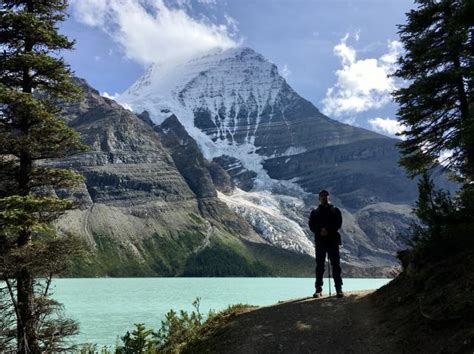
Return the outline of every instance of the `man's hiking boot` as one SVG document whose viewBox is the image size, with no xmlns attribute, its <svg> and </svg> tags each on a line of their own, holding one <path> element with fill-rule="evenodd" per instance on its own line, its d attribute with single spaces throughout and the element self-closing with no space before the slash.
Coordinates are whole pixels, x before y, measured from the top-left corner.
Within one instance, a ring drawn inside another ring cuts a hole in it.
<svg viewBox="0 0 474 354">
<path fill-rule="evenodd" d="M 345 297 L 344 296 L 344 294 L 342 290 L 338 290 L 336 293 L 336 297 L 339 298 Z"/>
<path fill-rule="evenodd" d="M 320 287 L 316 287 L 316 290 L 314 294 L 313 293 L 313 298 L 321 298 L 322 296 L 322 288 Z"/>
</svg>

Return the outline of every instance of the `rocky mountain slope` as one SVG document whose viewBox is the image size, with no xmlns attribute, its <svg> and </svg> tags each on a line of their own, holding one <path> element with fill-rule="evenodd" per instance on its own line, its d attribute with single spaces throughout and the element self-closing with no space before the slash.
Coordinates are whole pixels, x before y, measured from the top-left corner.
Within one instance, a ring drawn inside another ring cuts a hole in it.
<svg viewBox="0 0 474 354">
<path fill-rule="evenodd" d="M 87 257 L 76 262 L 71 275 L 94 276 L 127 276 L 224 275 L 285 275 L 310 272 L 312 261 L 309 256 L 279 249 L 273 252 L 273 247 L 259 237 L 247 222 L 228 208 L 217 196 L 212 176 L 218 185 L 231 180 L 224 170 L 215 164 L 207 162 L 193 145 L 193 141 L 185 142 L 187 134 L 181 130 L 175 118 L 171 118 L 161 127 L 153 129 L 144 115 L 138 117 L 112 100 L 102 97 L 84 81 L 80 81 L 84 91 L 84 99 L 79 103 L 65 106 L 64 117 L 73 128 L 80 132 L 83 142 L 90 146 L 90 151 L 62 160 L 47 163 L 75 169 L 85 175 L 85 183 L 72 194 L 79 203 L 79 208 L 68 212 L 58 221 L 57 226 L 62 232 L 70 232 L 81 236 L 92 251 Z M 273 267 L 276 262 L 281 263 L 279 268 Z"/>
<path fill-rule="evenodd" d="M 340 123 L 325 116 L 312 104 L 297 94 L 279 73 L 276 66 L 250 48 L 236 48 L 223 51 L 214 51 L 202 57 L 167 67 L 152 65 L 142 77 L 116 100 L 138 113 L 146 112 L 147 119 L 157 126 L 168 125 L 168 117 L 173 114 L 201 152 L 204 159 L 226 171 L 232 180 L 225 183 L 227 191 L 218 195 L 232 210 L 243 217 L 264 240 L 280 248 L 314 256 L 314 250 L 306 222 L 310 210 L 317 202 L 316 194 L 322 187 L 331 191 L 334 203 L 344 209 L 343 241 L 345 245 L 342 250 L 344 262 L 363 267 L 393 267 L 396 263 L 394 253 L 403 246 L 399 236 L 412 220 L 411 205 L 417 196 L 416 183 L 406 177 L 405 171 L 398 166 L 399 153 L 394 139 L 363 129 Z"/>
</svg>

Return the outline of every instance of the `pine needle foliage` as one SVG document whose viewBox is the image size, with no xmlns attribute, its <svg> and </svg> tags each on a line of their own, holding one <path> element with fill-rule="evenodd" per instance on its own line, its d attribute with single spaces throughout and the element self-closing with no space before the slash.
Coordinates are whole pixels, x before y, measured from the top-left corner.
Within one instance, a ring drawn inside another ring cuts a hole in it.
<svg viewBox="0 0 474 354">
<path fill-rule="evenodd" d="M 418 175 L 439 165 L 440 158 L 448 170 L 458 176 L 462 183 L 474 181 L 474 63 L 474 2 L 470 0 L 415 0 L 417 8 L 407 13 L 407 23 L 399 26 L 400 39 L 405 49 L 404 55 L 399 58 L 399 68 L 394 75 L 407 83 L 406 87 L 401 88 L 394 92 L 394 98 L 399 105 L 398 120 L 406 128 L 399 134 L 406 138 L 399 144 L 402 154 L 401 165 L 405 167 L 412 176 Z"/>
<path fill-rule="evenodd" d="M 73 48 L 74 42 L 58 32 L 58 23 L 65 19 L 68 3 L 64 0 L 2 0 L 0 4 L 0 279 L 6 284 L 0 294 L 9 296 L 12 309 L 2 313 L 7 317 L 2 319 L 7 325 L 0 333 L 0 351 L 15 348 L 20 353 L 56 352 L 70 349 L 64 342 L 64 337 L 77 332 L 77 324 L 60 316 L 61 305 L 49 298 L 51 277 L 65 270 L 69 261 L 79 251 L 78 244 L 72 237 L 59 237 L 51 226 L 51 222 L 74 205 L 70 200 L 59 198 L 55 192 L 59 189 L 72 189 L 83 180 L 80 175 L 70 170 L 48 167 L 44 162 L 50 159 L 62 158 L 85 149 L 78 134 L 67 126 L 60 116 L 61 110 L 56 103 L 80 99 L 80 91 L 72 79 L 72 72 L 60 54 L 61 50 Z M 3 296 L 2 305 L 6 304 Z"/>
</svg>

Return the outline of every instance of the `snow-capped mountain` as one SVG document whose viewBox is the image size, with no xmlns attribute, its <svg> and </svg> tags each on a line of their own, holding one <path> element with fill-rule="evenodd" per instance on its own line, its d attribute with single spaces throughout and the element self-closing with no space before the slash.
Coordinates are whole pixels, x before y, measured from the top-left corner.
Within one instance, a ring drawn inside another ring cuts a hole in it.
<svg viewBox="0 0 474 354">
<path fill-rule="evenodd" d="M 212 52 L 205 56 L 170 67 L 165 67 L 155 64 L 150 66 L 144 75 L 125 92 L 116 99 L 120 102 L 127 104 L 136 112 L 148 111 L 152 120 L 157 124 L 161 123 L 173 113 L 199 145 L 207 160 L 224 154 L 238 159 L 247 169 L 257 172 L 260 178 L 269 179 L 262 167 L 263 160 L 256 152 L 261 143 L 256 139 L 260 124 L 264 125 L 273 114 L 270 107 L 275 107 L 277 100 L 281 100 L 281 93 L 287 84 L 278 74 L 277 67 L 249 48 Z M 290 95 L 295 93 L 291 90 Z"/>
<path fill-rule="evenodd" d="M 335 145 L 382 136 L 375 133 L 341 124 L 324 116 L 309 102 L 300 97 L 287 83 L 279 73 L 275 65 L 250 48 L 234 48 L 223 51 L 217 50 L 198 58 L 171 66 L 151 65 L 143 76 L 116 99 L 121 103 L 129 105 L 136 112 L 148 111 L 152 120 L 158 125 L 173 113 L 199 145 L 206 158 L 210 159 L 224 155 L 233 157 L 240 161 L 246 169 L 256 172 L 260 180 L 268 180 L 268 175 L 262 167 L 263 161 L 269 158 L 284 157 L 287 161 L 291 156 L 303 153 L 316 147 Z"/>
<path fill-rule="evenodd" d="M 120 102 L 131 107 L 137 114 L 147 111 L 152 121 L 158 126 L 173 114 L 197 144 L 206 159 L 220 164 L 234 180 L 239 189 L 228 195 L 220 194 L 221 200 L 246 219 L 265 240 L 280 247 L 314 255 L 314 251 L 308 241 L 311 237 L 305 224 L 310 206 L 316 202 L 315 194 L 322 188 L 330 190 L 336 202 L 351 215 L 367 206 L 383 202 L 402 204 L 411 204 L 416 196 L 416 184 L 408 179 L 398 164 L 399 155 L 395 140 L 367 130 L 340 123 L 325 116 L 310 102 L 299 96 L 279 73 L 275 65 L 250 48 L 234 48 L 223 51 L 217 50 L 198 58 L 171 66 L 151 65 L 142 77 L 116 99 Z M 386 265 L 394 261 L 389 252 L 370 245 L 371 241 L 354 217 L 342 228 L 346 237 L 363 239 L 362 244 L 349 242 L 352 248 L 345 253 L 350 260 L 354 253 L 368 253 Z M 289 195 L 295 208 L 288 208 Z M 371 237 L 387 237 L 372 232 Z M 166 128 L 161 133 L 166 134 Z"/>
</svg>

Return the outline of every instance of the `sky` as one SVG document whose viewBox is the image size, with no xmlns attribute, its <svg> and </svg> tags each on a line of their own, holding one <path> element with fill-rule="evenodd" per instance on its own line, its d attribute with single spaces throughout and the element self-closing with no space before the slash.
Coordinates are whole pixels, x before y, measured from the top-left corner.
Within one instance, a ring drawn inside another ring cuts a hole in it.
<svg viewBox="0 0 474 354">
<path fill-rule="evenodd" d="M 390 75 L 396 68 L 396 58 L 404 52 L 397 33 L 397 25 L 405 23 L 405 13 L 416 6 L 412 0 L 70 0 L 69 19 L 61 24 L 60 31 L 76 41 L 75 50 L 62 53 L 77 76 L 84 78 L 104 95 L 112 97 L 124 91 L 139 78 L 152 62 L 174 62 L 187 59 L 214 48 L 250 47 L 277 65 L 279 71 L 297 92 L 331 118 L 392 136 L 401 128 L 396 119 L 397 107 L 389 94 L 402 84 Z"/>
</svg>

